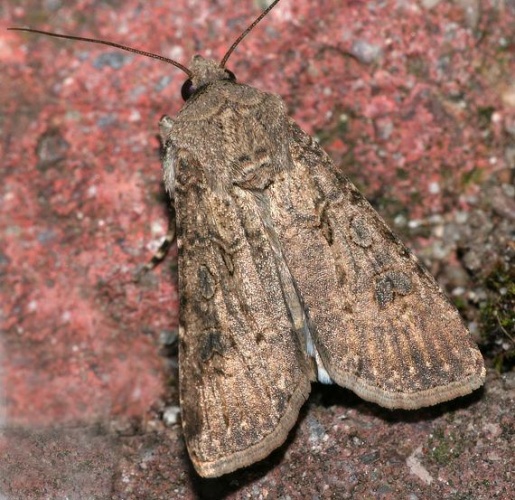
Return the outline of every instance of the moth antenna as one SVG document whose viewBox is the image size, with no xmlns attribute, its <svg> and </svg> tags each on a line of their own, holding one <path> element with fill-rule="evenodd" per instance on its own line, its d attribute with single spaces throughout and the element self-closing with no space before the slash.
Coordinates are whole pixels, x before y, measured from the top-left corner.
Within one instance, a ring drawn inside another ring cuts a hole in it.
<svg viewBox="0 0 515 500">
<path fill-rule="evenodd" d="M 241 41 L 245 38 L 264 17 L 271 11 L 280 0 L 275 0 L 256 18 L 252 24 L 248 26 L 245 30 L 235 41 L 228 50 L 221 61 L 220 66 L 222 68 L 224 68 L 227 62 L 227 61 Z"/>
<path fill-rule="evenodd" d="M 27 32 L 41 34 L 52 37 L 59 38 L 81 41 L 92 43 L 100 44 L 117 48 L 122 50 L 162 61 L 175 66 L 187 74 L 190 79 L 192 77 L 192 73 L 187 67 L 172 59 L 160 55 L 137 49 L 109 41 L 78 36 L 60 34 L 31 28 L 19 28 L 15 27 L 13 28 L 6 28 L 9 30 Z"/>
</svg>

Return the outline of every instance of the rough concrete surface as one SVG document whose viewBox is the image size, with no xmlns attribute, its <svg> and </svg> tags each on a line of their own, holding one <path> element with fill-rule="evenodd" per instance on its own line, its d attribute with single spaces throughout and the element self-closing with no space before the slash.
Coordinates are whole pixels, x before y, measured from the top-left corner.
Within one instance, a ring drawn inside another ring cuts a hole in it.
<svg viewBox="0 0 515 500">
<path fill-rule="evenodd" d="M 18 0 L 0 5 L 0 59 L 2 70 L 0 100 L 0 341 L 0 499 L 168 499 L 172 498 L 289 499 L 303 498 L 504 499 L 514 498 L 515 375 L 513 371 L 515 324 L 515 1 L 509 0 L 402 1 L 284 0 L 238 48 L 228 65 L 241 81 L 281 95 L 300 126 L 317 137 L 334 159 L 434 273 L 458 306 L 484 354 L 489 371 L 485 388 L 461 400 L 414 412 L 392 412 L 364 402 L 343 388 L 315 386 L 287 443 L 261 463 L 217 480 L 201 480 L 191 468 L 180 430 L 176 339 L 178 298 L 175 249 L 164 264 L 137 283 L 133 273 L 150 258 L 167 229 L 167 200 L 161 183 L 156 124 L 163 113 L 173 115 L 181 108 L 180 89 L 185 76 L 173 66 L 105 47 L 7 31 L 8 26 L 29 26 L 64 33 L 108 39 L 177 59 L 186 65 L 194 53 L 221 58 L 223 52 L 266 3 L 219 0 L 101 1 Z"/>
</svg>

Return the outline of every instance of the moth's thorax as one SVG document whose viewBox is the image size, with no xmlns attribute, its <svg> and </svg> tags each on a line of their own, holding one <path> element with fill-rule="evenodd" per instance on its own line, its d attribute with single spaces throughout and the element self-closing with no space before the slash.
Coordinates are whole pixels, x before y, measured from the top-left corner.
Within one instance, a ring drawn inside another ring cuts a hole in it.
<svg viewBox="0 0 515 500">
<path fill-rule="evenodd" d="M 288 162 L 288 143 L 283 140 L 288 124 L 285 105 L 278 96 L 260 91 L 247 85 L 225 79 L 210 82 L 193 94 L 175 118 L 161 123 L 161 137 L 165 145 L 164 176 L 167 191 L 174 194 L 176 185 L 176 175 L 180 186 L 197 185 L 209 186 L 211 192 L 227 192 L 237 185 L 246 189 L 262 190 L 271 183 L 274 172 L 281 170 Z"/>
<path fill-rule="evenodd" d="M 225 68 L 220 67 L 220 63 L 214 60 L 206 59 L 199 55 L 193 56 L 193 58 L 189 68 L 192 73 L 191 80 L 194 86 L 198 88 L 210 83 L 217 81 L 230 79 L 229 75 Z"/>
</svg>

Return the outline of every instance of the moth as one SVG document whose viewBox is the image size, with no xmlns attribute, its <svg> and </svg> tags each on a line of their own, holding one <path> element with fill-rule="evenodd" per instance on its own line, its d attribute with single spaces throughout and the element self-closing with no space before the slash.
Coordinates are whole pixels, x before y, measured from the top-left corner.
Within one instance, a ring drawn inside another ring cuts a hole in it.
<svg viewBox="0 0 515 500">
<path fill-rule="evenodd" d="M 175 118 L 163 117 L 159 124 L 163 153 L 164 181 L 176 211 L 180 304 L 179 358 L 182 423 L 187 447 L 195 469 L 202 477 L 216 477 L 260 461 L 284 442 L 310 392 L 311 382 L 334 383 L 350 389 L 366 400 L 388 408 L 417 409 L 468 394 L 482 385 L 486 376 L 483 359 L 456 310 L 435 281 L 316 142 L 289 117 L 281 97 L 238 82 L 225 64 L 237 45 L 280 0 L 276 0 L 239 36 L 220 63 L 195 55 L 189 68 L 169 59 L 109 42 L 21 28 L 16 29 L 109 45 L 170 62 L 189 76 L 181 91 L 186 103 Z"/>
</svg>

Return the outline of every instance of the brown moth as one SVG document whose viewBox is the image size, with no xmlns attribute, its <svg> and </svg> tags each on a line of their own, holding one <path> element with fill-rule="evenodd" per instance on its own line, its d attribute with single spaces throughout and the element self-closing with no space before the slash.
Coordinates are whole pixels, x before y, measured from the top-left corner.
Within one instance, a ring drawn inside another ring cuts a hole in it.
<svg viewBox="0 0 515 500">
<path fill-rule="evenodd" d="M 289 117 L 281 97 L 239 83 L 224 64 L 242 38 L 279 2 L 274 1 L 237 40 L 220 63 L 195 56 L 189 69 L 174 61 L 109 42 L 57 35 L 111 45 L 171 62 L 190 76 L 182 88 L 186 104 L 175 118 L 164 117 L 160 123 L 165 185 L 175 205 L 179 272 L 180 310 L 180 387 L 183 429 L 190 458 L 201 477 L 216 477 L 261 460 L 284 442 L 310 392 L 311 382 L 334 383 L 349 388 L 364 399 L 388 408 L 413 409 L 433 405 L 470 393 L 484 383 L 485 373 L 483 359 L 457 312 L 432 277 L 398 239 L 350 181 L 340 171 L 316 142 Z"/>
</svg>

